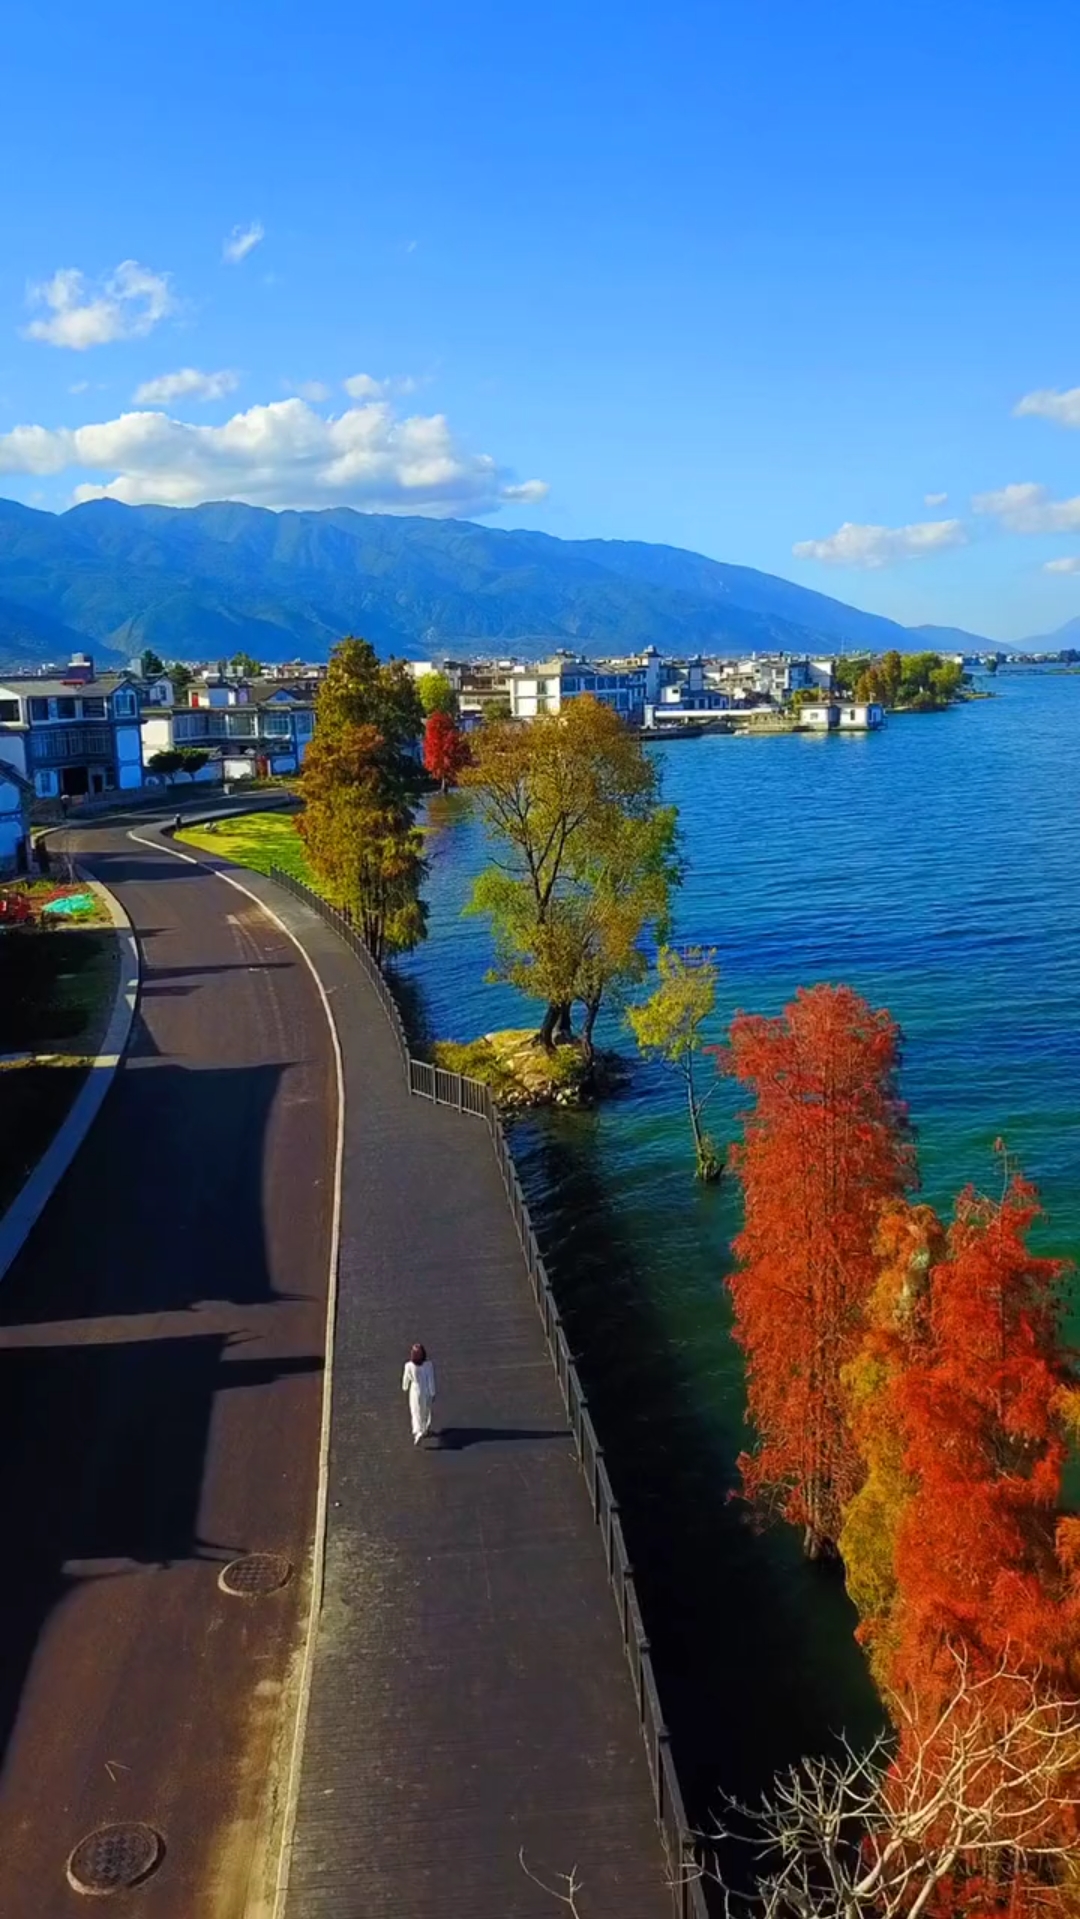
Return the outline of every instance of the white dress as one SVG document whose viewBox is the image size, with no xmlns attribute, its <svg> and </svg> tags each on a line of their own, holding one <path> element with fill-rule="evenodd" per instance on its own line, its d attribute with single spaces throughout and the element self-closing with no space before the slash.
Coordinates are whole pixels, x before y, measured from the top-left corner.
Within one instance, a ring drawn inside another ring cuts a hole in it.
<svg viewBox="0 0 1080 1919">
<path fill-rule="evenodd" d="M 430 1431 L 432 1420 L 432 1408 L 436 1390 L 434 1368 L 430 1358 L 418 1366 L 410 1359 L 405 1365 L 402 1381 L 402 1390 L 408 1393 L 413 1437 L 416 1443 Z"/>
</svg>

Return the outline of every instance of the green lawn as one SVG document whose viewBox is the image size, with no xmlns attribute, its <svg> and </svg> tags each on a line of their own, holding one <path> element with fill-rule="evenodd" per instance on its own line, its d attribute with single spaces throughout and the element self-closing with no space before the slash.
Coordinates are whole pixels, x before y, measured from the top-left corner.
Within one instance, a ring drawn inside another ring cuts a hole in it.
<svg viewBox="0 0 1080 1919">
<path fill-rule="evenodd" d="M 304 848 L 295 826 L 296 815 L 268 811 L 237 816 L 182 829 L 175 834 L 176 839 L 266 874 L 275 866 L 311 887 L 315 885 Z"/>
<path fill-rule="evenodd" d="M 18 928 L 0 934 L 0 1137 L 5 1143 L 0 1159 L 0 1215 L 10 1204 L 61 1124 L 101 1043 L 114 1000 L 119 959 L 114 931 Z"/>
</svg>

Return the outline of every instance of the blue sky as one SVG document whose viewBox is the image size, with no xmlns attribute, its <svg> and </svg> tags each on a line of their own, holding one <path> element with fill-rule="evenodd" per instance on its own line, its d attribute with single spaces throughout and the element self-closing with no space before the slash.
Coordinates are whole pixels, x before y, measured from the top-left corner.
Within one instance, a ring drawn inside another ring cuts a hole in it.
<svg viewBox="0 0 1080 1919">
<path fill-rule="evenodd" d="M 41 0 L 6 23 L 0 146 L 4 243 L 0 260 L 0 492 L 55 508 L 92 489 L 181 504 L 207 497 L 458 513 L 567 535 L 662 540 L 784 575 L 902 620 L 951 622 L 1006 640 L 1049 629 L 1080 612 L 1080 115 L 1076 114 L 1080 21 L 1075 5 L 775 0 L 673 4 L 399 0 L 395 8 L 237 0 L 158 6 Z"/>
</svg>

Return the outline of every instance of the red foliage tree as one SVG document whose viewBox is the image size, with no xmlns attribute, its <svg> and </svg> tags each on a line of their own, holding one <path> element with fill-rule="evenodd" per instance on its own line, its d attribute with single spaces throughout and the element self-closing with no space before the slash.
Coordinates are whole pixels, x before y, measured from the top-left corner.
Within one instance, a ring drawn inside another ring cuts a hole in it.
<svg viewBox="0 0 1080 1919">
<path fill-rule="evenodd" d="M 875 1241 L 881 1209 L 914 1182 L 914 1163 L 895 1086 L 899 1033 L 888 1012 L 872 1010 L 851 988 L 820 985 L 800 992 L 777 1020 L 738 1015 L 731 1028 L 729 1064 L 734 1076 L 755 1092 L 755 1107 L 744 1117 L 745 1141 L 733 1156 L 744 1191 L 745 1224 L 734 1244 L 740 1267 L 729 1282 L 735 1308 L 735 1335 L 746 1355 L 749 1413 L 759 1435 L 756 1450 L 740 1460 L 745 1491 L 803 1528 L 807 1553 L 836 1547 L 844 1507 L 858 1488 L 863 1468 L 848 1427 L 842 1371 L 858 1350 L 864 1331 L 864 1308 L 877 1276 Z"/>
<path fill-rule="evenodd" d="M 450 715 L 439 710 L 429 713 L 425 727 L 423 750 L 423 759 L 426 772 L 439 782 L 443 792 L 456 783 L 458 774 L 469 761 L 469 744 Z"/>
<path fill-rule="evenodd" d="M 1032 1255 L 1026 1239 L 1039 1210 L 1035 1187 L 1014 1177 L 997 1203 L 964 1191 L 948 1233 L 946 1257 L 932 1269 L 928 1331 L 893 1386 L 904 1439 L 903 1465 L 913 1491 L 897 1526 L 895 1556 L 897 1586 L 890 1679 L 929 1714 L 937 1711 L 953 1680 L 958 1651 L 980 1677 L 1005 1663 L 1018 1672 L 1039 1672 L 1047 1686 L 1074 1696 L 1080 1688 L 1080 1578 L 1077 1571 L 1079 1522 L 1061 1518 L 1062 1477 L 1076 1402 L 1075 1373 L 1060 1334 L 1061 1262 Z"/>
</svg>

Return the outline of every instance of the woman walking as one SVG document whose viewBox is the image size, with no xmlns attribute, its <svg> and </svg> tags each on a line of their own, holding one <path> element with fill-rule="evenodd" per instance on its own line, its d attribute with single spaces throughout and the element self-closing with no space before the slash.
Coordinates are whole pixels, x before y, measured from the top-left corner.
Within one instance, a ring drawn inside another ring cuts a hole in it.
<svg viewBox="0 0 1080 1919">
<path fill-rule="evenodd" d="M 414 1446 L 419 1445 L 424 1437 L 431 1431 L 433 1402 L 436 1390 L 434 1368 L 422 1343 L 413 1344 L 403 1372 L 402 1390 L 408 1394 Z"/>
</svg>

